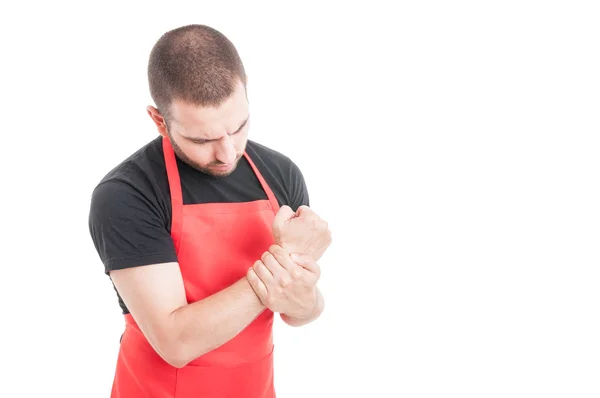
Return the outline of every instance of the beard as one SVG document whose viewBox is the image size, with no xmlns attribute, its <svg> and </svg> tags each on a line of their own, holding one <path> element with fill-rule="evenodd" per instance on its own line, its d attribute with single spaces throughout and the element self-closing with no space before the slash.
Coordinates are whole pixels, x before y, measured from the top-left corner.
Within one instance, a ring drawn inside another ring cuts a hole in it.
<svg viewBox="0 0 600 398">
<path fill-rule="evenodd" d="M 182 150 L 173 139 L 169 133 L 169 139 L 174 152 L 179 159 L 191 167 L 205 174 L 215 177 L 225 177 L 229 175 L 235 171 L 242 156 L 245 149 L 245 144 L 242 153 L 237 154 L 237 155 L 232 168 L 224 171 L 211 169 L 211 167 L 220 166 L 224 165 L 223 163 L 216 161 L 203 166 L 189 158 Z"/>
</svg>

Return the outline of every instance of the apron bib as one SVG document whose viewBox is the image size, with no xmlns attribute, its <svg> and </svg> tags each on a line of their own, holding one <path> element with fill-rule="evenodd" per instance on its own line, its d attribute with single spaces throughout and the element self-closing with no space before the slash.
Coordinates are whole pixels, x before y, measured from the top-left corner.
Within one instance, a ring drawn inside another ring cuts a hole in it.
<svg viewBox="0 0 600 398">
<path fill-rule="evenodd" d="M 126 328 L 122 337 L 111 398 L 212 398 L 231 397 L 274 398 L 273 346 L 272 329 L 274 313 L 267 309 L 230 341 L 192 361 L 186 366 L 180 369 L 171 366 L 154 351 L 130 314 L 125 314 Z M 186 297 L 189 303 L 201 300 L 231 285 L 246 275 L 247 270 L 274 243 L 271 226 L 279 206 L 273 193 L 249 156 L 244 154 L 269 199 L 238 203 L 215 203 L 183 205 L 181 186 L 176 160 L 170 141 L 163 137 L 163 150 L 170 189 L 172 208 L 172 220 L 171 235 L 174 242 L 185 287 Z"/>
</svg>

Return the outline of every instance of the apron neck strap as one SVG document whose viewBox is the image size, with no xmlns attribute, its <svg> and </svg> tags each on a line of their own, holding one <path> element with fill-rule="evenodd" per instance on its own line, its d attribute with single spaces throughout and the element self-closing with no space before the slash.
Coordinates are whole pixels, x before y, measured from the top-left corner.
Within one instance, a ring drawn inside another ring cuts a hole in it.
<svg viewBox="0 0 600 398">
<path fill-rule="evenodd" d="M 170 188 L 173 216 L 173 221 L 181 220 L 183 201 L 179 172 L 174 151 L 168 137 L 163 137 L 162 142 L 163 146 L 163 150 L 166 168 Z M 258 179 L 262 187 L 265 192 L 274 212 L 277 213 L 279 209 L 279 204 L 274 194 L 257 168 L 255 164 L 244 150 L 244 156 L 250 165 L 254 173 Z"/>
</svg>

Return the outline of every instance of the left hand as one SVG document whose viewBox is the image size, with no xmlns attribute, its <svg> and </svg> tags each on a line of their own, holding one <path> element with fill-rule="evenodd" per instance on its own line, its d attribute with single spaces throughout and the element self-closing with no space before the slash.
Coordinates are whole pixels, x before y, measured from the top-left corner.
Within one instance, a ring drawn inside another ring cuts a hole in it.
<svg viewBox="0 0 600 398">
<path fill-rule="evenodd" d="M 331 233 L 327 222 L 320 217 L 309 207 L 305 205 L 300 206 L 295 213 L 289 206 L 284 205 L 278 211 L 272 224 L 272 231 L 275 244 L 280 246 L 290 253 L 306 254 L 318 261 L 332 242 Z"/>
<path fill-rule="evenodd" d="M 281 246 L 272 245 L 254 265 L 247 271 L 247 278 L 257 295 L 265 306 L 272 311 L 281 313 L 293 318 L 303 319 L 312 315 L 318 305 L 316 285 L 320 276 L 320 268 L 311 256 L 292 254 L 292 258 Z"/>
</svg>

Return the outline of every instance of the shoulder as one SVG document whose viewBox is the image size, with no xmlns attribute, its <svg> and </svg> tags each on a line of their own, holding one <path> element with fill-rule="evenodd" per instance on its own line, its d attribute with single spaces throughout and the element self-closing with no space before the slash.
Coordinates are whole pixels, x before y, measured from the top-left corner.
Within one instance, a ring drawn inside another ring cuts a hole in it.
<svg viewBox="0 0 600 398">
<path fill-rule="evenodd" d="M 301 205 L 309 205 L 308 190 L 302 173 L 299 166 L 288 156 L 276 150 L 254 141 L 248 140 L 247 149 L 246 151 L 270 185 L 281 193 L 282 200 L 280 200 L 280 204 L 287 204 L 294 210 Z"/>
<path fill-rule="evenodd" d="M 161 136 L 149 142 L 109 171 L 98 183 L 93 190 L 91 196 L 91 209 L 92 213 L 106 214 L 121 211 L 126 211 L 131 208 L 145 206 L 161 215 L 165 212 L 161 210 L 161 201 L 163 201 L 164 191 L 168 189 L 168 182 L 164 168 L 164 161 L 162 157 Z"/>
<path fill-rule="evenodd" d="M 105 266 L 105 272 L 112 270 L 153 263 L 176 261 L 170 233 L 170 203 L 168 181 L 164 167 L 161 172 L 159 164 L 162 152 L 159 142 L 155 140 L 142 148 L 119 164 L 103 177 L 91 193 L 88 221 L 89 232 L 97 251 Z"/>
<path fill-rule="evenodd" d="M 161 136 L 149 142 L 121 162 L 104 175 L 96 187 L 101 186 L 108 182 L 128 182 L 134 185 L 139 181 L 149 177 L 154 177 L 154 174 L 164 169 L 164 159 L 162 156 Z"/>
<path fill-rule="evenodd" d="M 246 149 L 251 158 L 255 161 L 260 160 L 268 163 L 288 166 L 291 161 L 289 157 L 278 151 L 265 145 L 249 139 L 247 142 L 247 147 Z"/>
<path fill-rule="evenodd" d="M 248 140 L 247 148 L 246 151 L 250 157 L 257 165 L 260 169 L 259 163 L 260 164 L 267 168 L 269 171 L 280 174 L 287 181 L 290 177 L 294 177 L 298 174 L 302 174 L 298 166 L 291 158 L 281 152 L 257 142 L 256 141 Z"/>
</svg>

